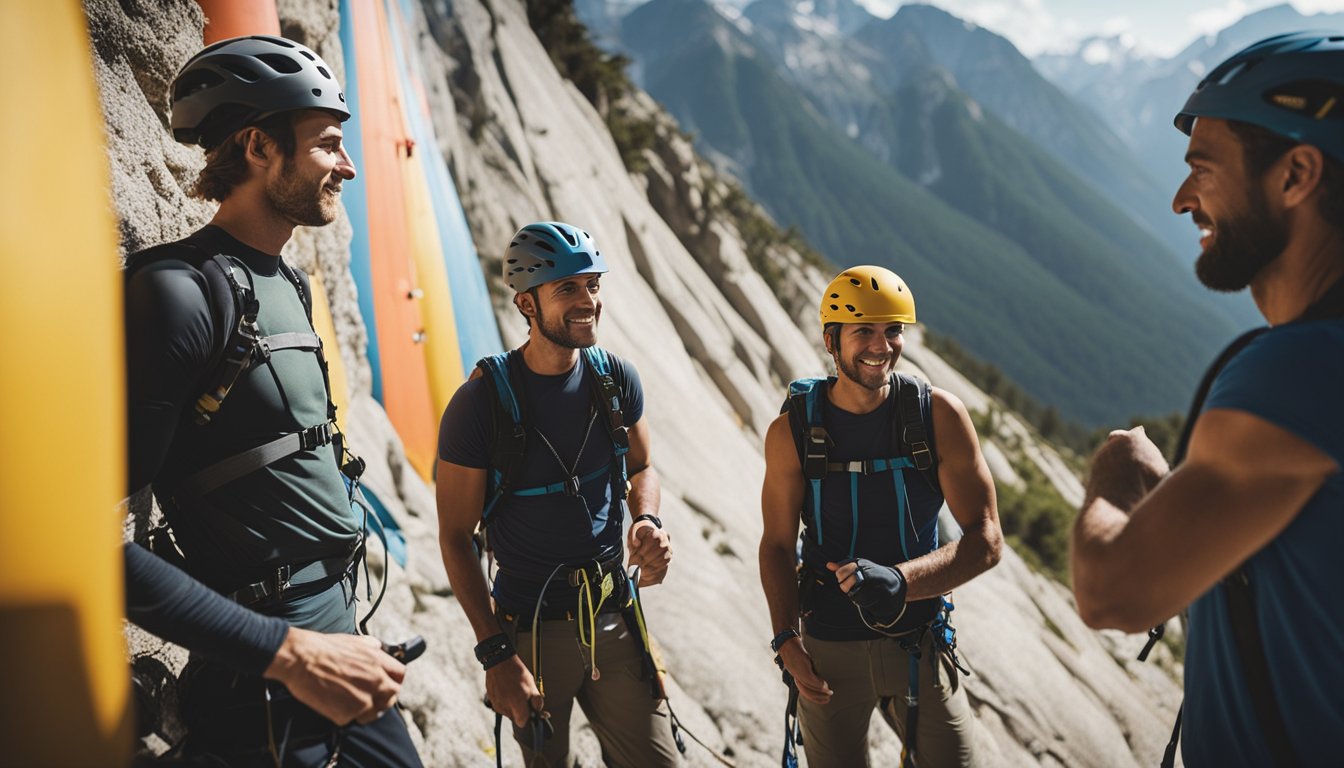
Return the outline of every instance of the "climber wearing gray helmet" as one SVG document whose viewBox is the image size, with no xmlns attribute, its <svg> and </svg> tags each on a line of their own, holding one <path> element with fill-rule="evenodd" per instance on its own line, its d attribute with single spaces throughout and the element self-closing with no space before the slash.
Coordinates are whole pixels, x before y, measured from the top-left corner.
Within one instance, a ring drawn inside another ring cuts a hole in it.
<svg viewBox="0 0 1344 768">
<path fill-rule="evenodd" d="M 1215 291 L 1249 290 L 1268 326 L 1245 334 L 1228 348 L 1205 376 L 1171 468 L 1141 428 L 1113 432 L 1094 457 L 1083 507 L 1073 533 L 1072 575 L 1080 613 L 1091 626 L 1141 631 L 1189 607 L 1184 706 L 1164 764 L 1171 764 L 1179 733 L 1186 766 L 1339 765 L 1338 735 L 1344 728 L 1339 692 L 1344 681 L 1344 565 L 1338 549 L 1344 538 L 1344 342 L 1344 34 L 1298 33 L 1263 39 L 1211 70 L 1175 118 L 1176 127 L 1188 135 L 1189 176 L 1176 192 L 1173 209 L 1190 215 L 1201 235 L 1197 277 Z"/>
<path fill-rule="evenodd" d="M 363 553 L 362 525 L 354 508 L 353 483 L 363 465 L 344 452 L 327 383 L 325 354 L 310 322 L 311 288 L 307 277 L 278 255 L 297 227 L 328 225 L 339 213 L 341 185 L 356 175 L 342 144 L 342 122 L 350 117 L 341 89 L 324 62 L 308 48 L 280 37 L 255 36 L 218 42 L 188 60 L 173 83 L 171 128 L 178 141 L 203 145 L 207 157 L 194 194 L 220 203 L 211 223 L 188 237 L 130 255 L 126 275 L 126 336 L 130 490 L 150 484 L 172 530 L 150 536 L 151 548 L 200 582 L 268 619 L 222 643 L 200 639 L 225 617 L 216 600 L 186 602 L 182 571 L 149 567 L 128 556 L 131 618 L 196 648 L 182 675 L 182 710 L 188 733 L 181 752 L 189 758 L 219 760 L 231 765 L 325 766 L 330 765 L 420 766 L 405 723 L 392 707 L 405 669 L 371 638 L 355 638 L 355 572 Z M 287 653 L 297 638 L 317 653 Z M 327 698 L 351 700 L 339 709 Z"/>
<path fill-rule="evenodd" d="M 633 365 L 596 346 L 605 260 L 587 231 L 559 222 L 541 222 L 521 227 L 504 252 L 503 277 L 530 329 L 522 348 L 484 359 L 446 408 L 440 428 L 437 485 L 441 550 L 454 592 L 474 630 L 490 703 L 501 718 L 510 719 L 527 764 L 569 766 L 569 718 L 575 701 L 584 709 L 610 766 L 668 766 L 677 755 L 637 600 L 639 587 L 661 583 L 671 558 L 670 541 L 659 517 L 659 478 L 650 464 L 650 434 L 639 377 Z M 472 540 L 477 527 L 499 563 L 492 593 L 487 591 Z M 642 569 L 637 584 L 624 570 L 627 551 L 630 565 Z M 627 533 L 624 501 L 632 516 Z"/>
</svg>

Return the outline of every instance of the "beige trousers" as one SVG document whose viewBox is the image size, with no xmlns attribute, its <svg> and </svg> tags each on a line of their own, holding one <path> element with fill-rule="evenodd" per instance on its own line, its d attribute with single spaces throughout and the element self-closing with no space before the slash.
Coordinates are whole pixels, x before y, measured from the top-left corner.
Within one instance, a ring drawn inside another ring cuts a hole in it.
<svg viewBox="0 0 1344 768">
<path fill-rule="evenodd" d="M 570 717 L 575 701 L 581 707 L 599 740 L 605 765 L 615 768 L 670 768 L 679 760 L 665 706 L 651 696 L 649 681 L 643 679 L 643 647 L 638 635 L 630 633 L 620 613 L 607 613 L 597 616 L 596 665 L 600 672 L 599 680 L 591 680 L 590 649 L 580 645 L 576 620 L 546 620 L 539 623 L 541 682 L 545 699 L 544 708 L 555 732 L 539 755 L 532 752 L 532 732 L 514 728 L 514 738 L 522 749 L 524 765 L 566 768 L 570 765 Z M 514 642 L 520 657 L 533 674 L 531 622 L 503 620 L 504 629 Z"/>
<path fill-rule="evenodd" d="M 871 716 L 880 698 L 890 698 L 890 705 L 881 715 L 904 742 L 905 736 L 910 655 L 896 639 L 833 642 L 808 637 L 804 642 L 819 675 L 830 684 L 834 697 L 824 706 L 799 698 L 798 713 L 809 768 L 854 768 L 869 765 L 867 741 Z M 973 768 L 976 764 L 970 744 L 973 715 L 960 675 L 947 652 L 934 652 L 931 632 L 923 632 L 918 677 L 918 714 L 915 762 L 921 768 Z"/>
</svg>

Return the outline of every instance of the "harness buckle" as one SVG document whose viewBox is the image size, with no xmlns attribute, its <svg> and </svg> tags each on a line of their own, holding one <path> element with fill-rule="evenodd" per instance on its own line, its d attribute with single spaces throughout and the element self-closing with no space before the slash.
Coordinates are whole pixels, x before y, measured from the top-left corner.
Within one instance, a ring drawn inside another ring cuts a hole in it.
<svg viewBox="0 0 1344 768">
<path fill-rule="evenodd" d="M 578 496 L 580 488 L 579 477 L 571 475 L 562 482 L 564 486 L 563 491 L 566 496 L 573 497 Z"/>
<path fill-rule="evenodd" d="M 927 443 L 922 441 L 910 443 L 912 454 L 912 459 L 917 469 L 922 470 L 928 469 L 932 464 L 932 453 Z"/>
<path fill-rule="evenodd" d="M 611 438 L 615 448 L 618 453 L 628 451 L 630 444 L 628 432 L 628 428 L 622 425 L 611 429 Z"/>
<path fill-rule="evenodd" d="M 806 447 L 803 470 L 806 477 L 810 479 L 818 479 L 824 477 L 827 471 L 827 446 L 829 442 L 829 437 L 824 427 L 814 426 L 809 428 L 806 438 Z"/>
</svg>

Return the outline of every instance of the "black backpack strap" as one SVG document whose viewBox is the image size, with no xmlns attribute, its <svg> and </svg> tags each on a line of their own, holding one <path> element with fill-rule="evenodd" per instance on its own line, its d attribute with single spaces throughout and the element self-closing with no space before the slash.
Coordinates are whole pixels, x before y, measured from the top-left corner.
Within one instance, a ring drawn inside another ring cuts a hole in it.
<svg viewBox="0 0 1344 768">
<path fill-rule="evenodd" d="M 611 467 L 613 498 L 624 500 L 628 493 L 628 481 L 626 455 L 630 449 L 629 435 L 622 408 L 622 389 L 625 383 L 622 366 L 614 364 L 612 355 L 599 347 L 583 348 L 581 355 L 593 378 L 593 395 L 599 410 L 605 414 L 613 450 Z"/>
<path fill-rule="evenodd" d="M 935 458 L 931 447 L 930 430 L 926 425 L 923 413 L 923 404 L 929 397 L 929 387 L 924 382 L 904 374 L 892 373 L 892 391 L 898 400 L 898 413 L 900 428 L 894 443 L 900 447 L 900 452 L 904 455 L 909 455 L 916 468 L 921 472 L 926 472 L 933 467 Z"/>
</svg>

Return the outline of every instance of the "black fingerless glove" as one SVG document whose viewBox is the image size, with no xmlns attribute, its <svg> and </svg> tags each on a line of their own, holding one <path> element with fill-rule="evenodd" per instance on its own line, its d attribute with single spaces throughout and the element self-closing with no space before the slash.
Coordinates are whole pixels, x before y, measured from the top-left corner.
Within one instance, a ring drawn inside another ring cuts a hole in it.
<svg viewBox="0 0 1344 768">
<path fill-rule="evenodd" d="M 883 566 L 863 558 L 848 560 L 857 566 L 854 574 L 855 584 L 846 595 L 877 627 L 885 629 L 896 623 L 904 613 L 907 590 L 906 580 L 901 572 L 894 567 Z"/>
</svg>

